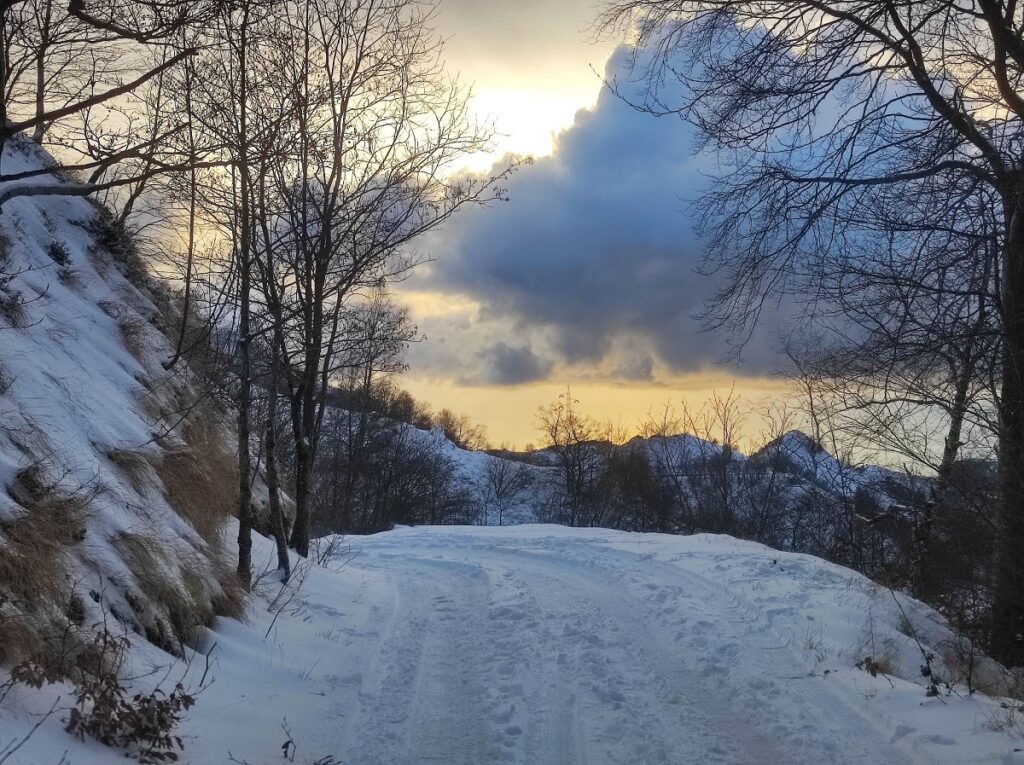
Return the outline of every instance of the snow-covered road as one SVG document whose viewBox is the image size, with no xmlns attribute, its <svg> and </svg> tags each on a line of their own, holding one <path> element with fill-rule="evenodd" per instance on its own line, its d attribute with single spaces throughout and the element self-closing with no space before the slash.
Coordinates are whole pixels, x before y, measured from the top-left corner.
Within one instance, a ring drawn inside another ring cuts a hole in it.
<svg viewBox="0 0 1024 765">
<path fill-rule="evenodd" d="M 183 763 L 218 765 L 231 761 L 259 765 L 281 762 L 282 751 L 304 765 L 461 765 L 780 764 L 1023 763 L 1020 717 L 1010 721 L 992 698 L 964 693 L 928 698 L 920 682 L 921 655 L 907 622 L 926 645 L 937 649 L 951 636 L 931 609 L 878 587 L 858 574 L 811 557 L 782 553 L 720 535 L 681 537 L 535 525 L 500 528 L 423 527 L 346 540 L 347 557 L 332 568 L 311 566 L 297 591 L 264 580 L 246 623 L 220 619 L 201 648 L 212 651 L 210 667 L 197 655 L 184 681 L 193 689 L 205 672 L 207 681 L 184 727 Z M 12 763 L 56 763 L 67 748 L 75 765 L 109 763 L 110 749 L 71 740 L 55 720 L 52 730 L 33 739 Z M 163 663 L 156 677 L 178 677 L 166 655 L 145 644 L 136 646 L 137 671 Z M 854 666 L 869 656 L 896 676 L 872 675 Z M 258 538 L 255 558 L 274 561 L 271 543 Z M 26 708 L 18 724 L 29 727 L 34 719 Z M 40 696 L 34 702 L 44 711 L 52 701 Z"/>
<path fill-rule="evenodd" d="M 727 537 L 650 535 L 545 526 L 501 528 L 417 528 L 346 540 L 351 556 L 336 573 L 314 568 L 288 612 L 279 616 L 263 645 L 253 646 L 253 631 L 262 636 L 271 617 L 260 613 L 251 627 L 220 623 L 218 681 L 200 703 L 216 726 L 196 725 L 198 739 L 224 738 L 224 720 L 250 727 L 253 713 L 266 720 L 265 739 L 240 732 L 232 752 L 247 751 L 249 763 L 269 762 L 284 717 L 305 761 L 330 754 L 349 765 L 517 763 L 523 765 L 654 763 L 913 763 L 1024 762 L 1010 736 L 990 730 L 996 705 L 983 697 L 927 699 L 922 685 L 856 670 L 854 664 L 870 655 L 907 679 L 919 679 L 920 652 L 891 593 L 850 571 L 807 556 L 785 554 Z M 931 610 L 910 600 L 900 602 L 923 638 L 949 637 Z M 252 654 L 257 669 L 248 669 L 228 657 Z"/>
<path fill-rule="evenodd" d="M 524 543 L 516 537 L 432 534 L 385 537 L 360 547 L 362 554 L 353 564 L 385 575 L 394 585 L 378 655 L 364 677 L 361 708 L 351 722 L 349 758 L 355 763 L 675 763 L 899 763 L 911 760 L 890 745 L 886 734 L 853 709 L 825 681 L 808 675 L 805 659 L 778 638 L 750 604 L 681 564 L 658 563 L 643 553 L 556 536 Z"/>
</svg>

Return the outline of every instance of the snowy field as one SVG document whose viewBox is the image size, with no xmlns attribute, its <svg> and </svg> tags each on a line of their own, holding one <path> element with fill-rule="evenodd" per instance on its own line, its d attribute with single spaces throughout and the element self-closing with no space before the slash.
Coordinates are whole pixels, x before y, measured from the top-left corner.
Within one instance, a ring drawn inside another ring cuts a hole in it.
<svg viewBox="0 0 1024 765">
<path fill-rule="evenodd" d="M 541 763 L 1024 763 L 997 703 L 978 694 L 927 698 L 922 684 L 867 673 L 852 666 L 869 655 L 908 679 L 916 677 L 922 656 L 892 595 L 855 573 L 807 556 L 784 554 L 727 537 L 646 535 L 537 525 L 500 528 L 423 527 L 346 540 L 347 555 L 330 569 L 311 567 L 297 593 L 265 580 L 246 624 L 221 619 L 206 640 L 210 663 L 197 654 L 185 682 L 195 688 L 206 672 L 205 686 L 185 726 L 184 762 L 222 765 L 231 758 L 252 765 L 281 762 L 284 742 L 295 762 L 363 765 Z M 71 739 L 54 714 L 10 762 L 56 765 L 64 751 L 75 765 L 112 762 L 112 750 Z M 3 739 L 26 732 L 35 712 L 48 710 L 59 688 L 15 698 L 16 719 L 5 715 Z M 930 609 L 901 597 L 902 607 L 924 641 L 949 637 Z M 136 672 L 160 663 L 159 677 L 178 678 L 184 670 L 147 644 L 136 649 Z M 268 543 L 258 539 L 257 560 L 273 555 Z"/>
</svg>

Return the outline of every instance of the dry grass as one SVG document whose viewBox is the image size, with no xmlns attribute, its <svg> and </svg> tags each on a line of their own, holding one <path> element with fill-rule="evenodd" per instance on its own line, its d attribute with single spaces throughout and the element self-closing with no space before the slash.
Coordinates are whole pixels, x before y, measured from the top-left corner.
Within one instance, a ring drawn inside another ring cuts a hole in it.
<svg viewBox="0 0 1024 765">
<path fill-rule="evenodd" d="M 214 598 L 213 605 L 215 614 L 237 619 L 241 619 L 245 612 L 246 604 L 246 593 L 240 583 L 235 570 L 223 557 L 218 556 L 213 562 L 216 576 L 221 589 L 220 593 Z"/>
<path fill-rule="evenodd" d="M 151 472 L 151 465 L 146 455 L 137 451 L 128 449 L 112 449 L 106 452 L 107 457 L 128 479 L 131 484 L 137 491 L 142 489 L 146 484 Z"/>
<path fill-rule="evenodd" d="M 136 316 L 127 315 L 118 319 L 117 323 L 119 331 L 126 346 L 135 358 L 141 359 L 145 348 L 145 325 L 143 321 Z"/>
<path fill-rule="evenodd" d="M 954 634 L 952 638 L 939 644 L 936 649 L 950 675 L 950 681 L 966 686 L 970 692 L 980 692 L 991 697 L 1003 697 L 1021 699 L 1024 688 L 1021 684 L 1021 676 L 1004 668 L 985 655 L 977 643 L 964 635 Z"/>
<path fill-rule="evenodd" d="M 145 322 L 134 310 L 124 303 L 114 300 L 104 300 L 99 303 L 100 308 L 116 322 L 119 332 L 126 347 L 137 359 L 141 359 L 143 353 L 145 349 Z"/>
<path fill-rule="evenodd" d="M 6 366 L 0 363 L 0 395 L 6 395 L 14 385 L 15 379 Z"/>
<path fill-rule="evenodd" d="M 26 512 L 9 522 L 0 524 L 0 582 L 13 597 L 31 602 L 39 599 L 52 598 L 62 593 L 66 584 L 63 564 L 68 547 L 84 539 L 85 521 L 91 493 L 83 489 L 75 493 L 65 492 L 46 480 L 40 465 L 34 464 L 19 472 L 14 483 L 8 490 L 13 499 L 23 507 Z"/>
<path fill-rule="evenodd" d="M 121 534 L 115 543 L 128 565 L 145 600 L 129 593 L 126 599 L 143 621 L 147 640 L 173 653 L 180 653 L 180 646 L 192 640 L 198 627 L 211 623 L 214 614 L 200 577 L 197 585 L 196 563 L 203 569 L 202 561 L 177 561 L 181 569 L 174 571 L 175 563 L 167 559 L 167 546 L 154 537 L 132 534 Z M 160 613 L 156 618 L 144 613 L 147 603 Z"/>
<path fill-rule="evenodd" d="M 183 427 L 184 445 L 169 450 L 151 463 L 164 488 L 166 498 L 171 507 L 191 525 L 206 542 L 204 549 L 195 551 L 191 560 L 166 561 L 166 546 L 156 537 L 129 535 L 122 538 L 119 544 L 144 595 L 164 611 L 166 627 L 155 626 L 147 636 L 153 642 L 168 647 L 191 641 L 198 627 L 210 624 L 215 614 L 239 618 L 244 611 L 245 598 L 232 567 L 223 555 L 221 531 L 237 506 L 237 465 L 233 454 L 223 443 L 220 424 L 209 410 L 199 407 L 190 414 Z M 142 471 L 137 464 L 127 469 Z"/>
<path fill-rule="evenodd" d="M 73 290 L 77 290 L 84 286 L 80 272 L 71 266 L 59 268 L 58 277 L 62 284 Z"/>
<path fill-rule="evenodd" d="M 193 526 L 200 535 L 211 544 L 217 544 L 222 526 L 232 515 L 237 505 L 238 492 L 236 459 L 223 443 L 217 423 L 210 413 L 196 409 L 185 423 L 184 434 L 185 446 L 166 453 L 153 465 L 165 488 L 167 498 L 172 507 Z"/>
<path fill-rule="evenodd" d="M 21 328 L 27 324 L 28 316 L 25 299 L 20 291 L 10 286 L 0 286 L 0 314 L 12 328 Z"/>
<path fill-rule="evenodd" d="M 183 556 L 176 552 L 171 560 L 167 552 L 173 548 L 157 537 L 139 534 L 121 534 L 115 543 L 126 561 L 145 600 L 132 596 L 127 598 L 143 620 L 147 639 L 168 651 L 179 653 L 181 645 L 192 642 L 199 628 L 211 625 L 215 615 L 240 616 L 245 606 L 237 578 L 210 547 L 206 553 L 196 552 Z M 143 612 L 146 602 L 159 612 L 159 618 L 147 618 Z"/>
<path fill-rule="evenodd" d="M 69 266 L 71 262 L 71 257 L 66 245 L 62 242 L 55 240 L 50 242 L 47 248 L 47 255 L 60 267 L 65 268 Z"/>
<path fill-rule="evenodd" d="M 877 657 L 868 656 L 862 659 L 855 664 L 857 668 L 861 669 L 874 677 L 882 675 L 896 676 L 896 669 L 892 658 L 885 655 Z"/>
<path fill-rule="evenodd" d="M 8 492 L 23 508 L 24 513 L 0 526 L 0 659 L 20 660 L 30 657 L 48 669 L 61 674 L 66 673 L 69 657 L 79 644 L 75 619 L 76 610 L 66 569 L 68 550 L 84 538 L 85 522 L 92 493 L 84 489 L 74 493 L 66 492 L 47 480 L 41 464 L 35 463 L 20 471 Z"/>
<path fill-rule="evenodd" d="M 14 663 L 42 654 L 43 643 L 37 631 L 19 611 L 13 609 L 8 612 L 6 604 L 0 604 L 0 663 Z"/>
</svg>

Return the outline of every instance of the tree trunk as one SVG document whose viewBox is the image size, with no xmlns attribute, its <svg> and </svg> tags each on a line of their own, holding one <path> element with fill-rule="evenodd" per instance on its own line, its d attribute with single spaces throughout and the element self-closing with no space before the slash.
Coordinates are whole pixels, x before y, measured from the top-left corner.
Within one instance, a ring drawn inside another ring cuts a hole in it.
<svg viewBox="0 0 1024 765">
<path fill-rule="evenodd" d="M 283 573 L 283 579 L 286 583 L 290 576 L 290 561 L 288 549 L 285 519 L 280 498 L 280 483 L 277 464 L 276 447 L 276 435 L 278 395 L 278 382 L 280 362 L 277 352 L 279 345 L 275 340 L 268 393 L 268 409 L 265 441 L 266 449 L 266 470 L 272 529 L 277 547 L 278 567 Z"/>
<path fill-rule="evenodd" d="M 320 366 L 319 341 L 322 336 L 322 325 L 320 307 L 314 303 L 309 325 L 302 384 L 299 393 L 299 415 L 296 444 L 296 515 L 290 542 L 292 547 L 303 557 L 308 557 L 310 534 L 310 506 L 312 472 L 315 460 L 317 411 L 318 404 L 317 389 L 318 372 Z"/>
<path fill-rule="evenodd" d="M 300 427 L 301 434 L 296 443 L 295 470 L 295 518 L 292 529 L 290 541 L 290 546 L 303 557 L 307 557 L 309 549 L 309 490 L 310 464 L 308 440 Z"/>
<path fill-rule="evenodd" d="M 993 604 L 992 650 L 994 657 L 1008 666 L 1024 666 L 1024 210 L 1019 185 L 1007 197 L 1007 231 L 1003 264 L 1003 362 L 999 416 L 999 455 L 998 476 L 1000 497 Z"/>
<path fill-rule="evenodd" d="M 936 576 L 931 559 L 931 550 L 935 508 L 941 501 L 951 483 L 953 470 L 961 444 L 962 429 L 966 413 L 968 391 L 975 370 L 970 362 L 971 354 L 964 354 L 965 364 L 957 381 L 950 413 L 950 423 L 944 442 L 943 454 L 929 498 L 920 509 L 914 528 L 913 557 L 913 592 L 917 598 L 927 601 L 931 600 L 935 590 Z"/>
<path fill-rule="evenodd" d="M 239 249 L 240 304 L 239 317 L 238 475 L 239 485 L 238 577 L 243 587 L 247 589 L 251 586 L 251 535 L 250 428 L 251 375 L 250 366 L 250 295 L 251 287 L 250 190 L 248 160 L 246 58 L 248 14 L 248 5 L 244 5 L 239 40 L 239 69 L 241 73 L 239 93 L 240 122 L 239 169 L 240 187 L 239 226 L 240 230 Z"/>
</svg>

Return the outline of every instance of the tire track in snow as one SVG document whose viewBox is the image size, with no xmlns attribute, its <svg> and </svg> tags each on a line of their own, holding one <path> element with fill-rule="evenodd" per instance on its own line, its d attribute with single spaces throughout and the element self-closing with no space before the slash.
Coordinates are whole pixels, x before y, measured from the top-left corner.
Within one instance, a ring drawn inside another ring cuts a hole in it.
<svg viewBox="0 0 1024 765">
<path fill-rule="evenodd" d="M 400 570 L 391 570 L 396 590 L 392 626 L 381 638 L 375 675 L 366 679 L 361 694 L 361 714 L 351 729 L 350 761 L 362 765 L 394 765 L 398 763 L 484 763 L 494 761 L 495 746 L 479 714 L 489 667 L 487 657 L 472 649 L 480 620 L 475 614 L 481 600 L 486 601 L 486 581 L 482 571 L 474 567 L 441 567 L 443 575 L 427 566 L 412 567 L 406 560 Z"/>
</svg>

